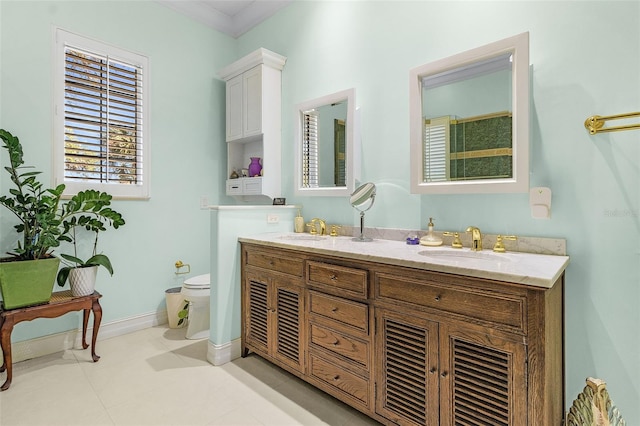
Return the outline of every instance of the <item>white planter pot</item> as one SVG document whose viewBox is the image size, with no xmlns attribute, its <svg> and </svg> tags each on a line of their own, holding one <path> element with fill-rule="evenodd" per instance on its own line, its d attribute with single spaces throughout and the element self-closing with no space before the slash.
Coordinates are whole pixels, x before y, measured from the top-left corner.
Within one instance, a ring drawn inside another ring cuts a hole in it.
<svg viewBox="0 0 640 426">
<path fill-rule="evenodd" d="M 90 266 L 92 267 L 77 268 L 71 269 L 68 277 L 71 289 L 72 296 L 84 296 L 93 294 L 95 290 L 95 284 L 97 272 L 99 266 Z"/>
</svg>

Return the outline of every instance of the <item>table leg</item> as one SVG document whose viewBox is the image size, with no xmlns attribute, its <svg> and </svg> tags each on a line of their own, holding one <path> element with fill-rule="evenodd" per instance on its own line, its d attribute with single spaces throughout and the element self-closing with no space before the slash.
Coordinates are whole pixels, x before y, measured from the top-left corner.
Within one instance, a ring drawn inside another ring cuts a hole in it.
<svg viewBox="0 0 640 426">
<path fill-rule="evenodd" d="M 82 348 L 85 349 L 89 346 L 86 342 L 86 334 L 88 322 L 89 317 L 90 309 L 84 309 L 83 312 L 83 318 L 82 339 Z"/>
<path fill-rule="evenodd" d="M 92 308 L 94 317 L 94 321 L 92 339 L 92 358 L 94 362 L 97 362 L 100 358 L 95 352 L 96 341 L 101 321 L 102 313 L 102 309 L 97 298 L 93 301 Z"/>
<path fill-rule="evenodd" d="M 11 343 L 11 334 L 13 327 L 13 321 L 4 319 L 0 327 L 0 343 L 3 353 L 3 363 L 0 369 L 0 373 L 6 370 L 7 374 L 5 383 L 0 387 L 0 391 L 4 391 L 10 388 L 12 377 L 12 366 Z"/>
</svg>

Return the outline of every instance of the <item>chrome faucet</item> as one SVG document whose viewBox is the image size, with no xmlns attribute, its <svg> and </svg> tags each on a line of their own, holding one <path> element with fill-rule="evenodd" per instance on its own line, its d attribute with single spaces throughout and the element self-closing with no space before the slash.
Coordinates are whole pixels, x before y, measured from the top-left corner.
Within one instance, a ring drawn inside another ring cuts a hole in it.
<svg viewBox="0 0 640 426">
<path fill-rule="evenodd" d="M 472 236 L 472 241 L 470 249 L 473 251 L 482 251 L 483 247 L 482 246 L 482 236 L 481 232 L 479 228 L 474 226 L 469 226 L 466 230 L 466 232 L 470 232 Z"/>
<path fill-rule="evenodd" d="M 326 223 L 323 219 L 317 218 L 313 218 L 310 223 L 314 225 L 313 226 L 315 229 L 315 224 L 318 223 L 320 224 L 320 235 L 322 236 L 326 235 Z"/>
</svg>

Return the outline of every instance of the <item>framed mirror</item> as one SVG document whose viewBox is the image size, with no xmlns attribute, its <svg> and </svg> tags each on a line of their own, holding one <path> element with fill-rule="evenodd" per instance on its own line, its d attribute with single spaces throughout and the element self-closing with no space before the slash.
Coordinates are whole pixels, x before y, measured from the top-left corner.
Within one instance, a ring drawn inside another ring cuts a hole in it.
<svg viewBox="0 0 640 426">
<path fill-rule="evenodd" d="M 410 91 L 411 193 L 504 193 L 527 192 L 529 188 L 529 34 L 524 33 L 415 68 L 410 71 Z"/>
<path fill-rule="evenodd" d="M 296 195 L 311 196 L 346 196 L 353 192 L 355 185 L 355 139 L 354 135 L 356 127 L 355 118 L 355 89 L 349 89 L 296 105 L 296 126 L 295 191 Z"/>
</svg>

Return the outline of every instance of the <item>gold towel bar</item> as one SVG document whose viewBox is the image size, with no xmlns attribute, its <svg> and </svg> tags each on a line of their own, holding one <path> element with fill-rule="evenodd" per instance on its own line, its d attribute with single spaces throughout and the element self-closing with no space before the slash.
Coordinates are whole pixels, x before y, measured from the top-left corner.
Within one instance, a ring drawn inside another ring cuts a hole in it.
<svg viewBox="0 0 640 426">
<path fill-rule="evenodd" d="M 584 124 L 586 129 L 588 130 L 591 135 L 601 132 L 620 131 L 625 130 L 640 129 L 640 124 L 633 124 L 609 127 L 604 127 L 605 121 L 610 120 L 640 117 L 640 112 L 629 113 L 607 116 L 601 116 L 595 115 L 587 118 Z"/>
</svg>

